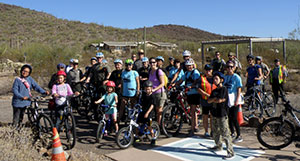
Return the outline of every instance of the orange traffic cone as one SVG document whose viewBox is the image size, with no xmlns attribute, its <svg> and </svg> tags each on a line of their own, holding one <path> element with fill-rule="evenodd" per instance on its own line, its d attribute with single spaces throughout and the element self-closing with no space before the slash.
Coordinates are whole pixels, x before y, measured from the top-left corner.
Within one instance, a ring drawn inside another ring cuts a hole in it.
<svg viewBox="0 0 300 161">
<path fill-rule="evenodd" d="M 52 153 L 52 157 L 51 161 L 66 161 L 65 155 L 63 150 L 61 142 L 56 128 L 54 126 L 53 131 L 53 138 Z"/>
<path fill-rule="evenodd" d="M 242 108 L 242 107 L 243 106 L 239 105 L 239 109 L 237 115 L 237 119 L 240 126 L 246 125 L 245 124 L 243 117 Z"/>
</svg>

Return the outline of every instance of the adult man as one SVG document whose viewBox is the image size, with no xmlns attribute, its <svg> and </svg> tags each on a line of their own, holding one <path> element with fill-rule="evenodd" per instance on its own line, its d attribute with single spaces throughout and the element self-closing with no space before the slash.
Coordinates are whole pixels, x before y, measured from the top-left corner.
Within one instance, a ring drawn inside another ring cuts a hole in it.
<svg viewBox="0 0 300 161">
<path fill-rule="evenodd" d="M 229 51 L 228 56 L 229 61 L 233 61 L 235 65 L 235 67 L 236 67 L 234 72 L 240 75 L 241 69 L 242 71 L 242 66 L 240 62 L 236 57 L 236 54 L 232 52 L 230 52 Z"/>
<path fill-rule="evenodd" d="M 56 73 L 57 75 L 57 72 L 52 75 L 50 80 L 48 84 L 48 88 L 51 89 L 52 89 L 52 86 L 56 83 L 57 77 Z M 65 69 L 66 65 L 62 63 L 59 63 L 57 66 L 57 71 L 65 71 Z"/>
<path fill-rule="evenodd" d="M 260 65 L 262 70 L 263 78 L 261 84 L 262 82 L 262 88 L 264 92 L 265 90 L 265 81 L 269 75 L 270 74 L 270 70 L 268 66 L 264 63 L 263 64 L 263 60 L 261 56 L 256 56 L 255 58 L 256 64 Z"/>
<path fill-rule="evenodd" d="M 89 75 L 90 71 L 91 71 L 91 67 L 98 62 L 96 57 L 92 57 L 90 60 L 90 62 L 91 64 L 85 67 L 85 72 L 82 79 L 79 81 L 85 81 Z"/>
<path fill-rule="evenodd" d="M 285 101 L 286 98 L 285 97 L 283 86 L 285 82 L 287 76 L 287 72 L 286 68 L 282 65 L 281 66 L 280 61 L 279 59 L 275 59 L 274 61 L 275 65 L 274 69 L 271 70 L 270 75 L 270 83 L 272 86 L 272 90 L 274 94 L 276 103 L 277 105 L 279 96 L 280 95 L 278 93 L 279 91 L 283 101 Z"/>
<path fill-rule="evenodd" d="M 147 57 L 143 57 L 142 59 L 142 63 L 143 65 L 138 71 L 139 76 L 140 80 L 141 88 L 142 89 L 144 88 L 142 87 L 145 81 L 146 82 L 149 78 L 149 69 L 150 71 L 149 61 Z"/>
<path fill-rule="evenodd" d="M 204 68 L 205 71 L 203 76 L 202 74 L 198 82 L 198 93 L 202 94 L 201 95 L 200 103 L 202 107 L 203 122 L 203 126 L 205 131 L 204 136 L 207 137 L 211 136 L 208 132 L 208 121 L 209 115 L 211 118 L 211 114 L 210 111 L 212 108 L 212 104 L 209 104 L 207 101 L 210 96 L 211 92 L 216 88 L 216 85 L 213 84 L 213 72 L 212 67 L 208 64 L 206 64 Z M 210 119 L 210 129 L 212 125 L 212 119 Z"/>
<path fill-rule="evenodd" d="M 118 96 L 118 100 L 117 109 L 119 110 L 121 102 L 121 96 L 122 92 L 121 90 L 122 80 L 121 76 L 123 71 L 123 61 L 120 59 L 116 59 L 114 62 L 115 68 L 114 72 L 113 70 L 109 78 L 109 80 L 114 82 L 115 84 L 115 92 Z"/>
<path fill-rule="evenodd" d="M 137 71 L 143 66 L 142 61 L 142 60 L 144 57 L 144 52 L 142 49 L 138 51 L 138 53 L 139 59 L 134 61 L 134 68 L 133 69 Z"/>
<path fill-rule="evenodd" d="M 216 51 L 215 54 L 215 58 L 212 60 L 210 65 L 213 67 L 213 72 L 220 72 L 224 73 L 224 70 L 226 63 L 224 60 L 224 59 L 221 58 L 221 53 L 218 51 Z"/>
<path fill-rule="evenodd" d="M 73 67 L 67 74 L 67 83 L 71 86 L 72 90 L 75 94 L 75 95 L 79 95 L 79 92 L 80 94 L 82 88 L 81 87 L 80 81 L 83 76 L 83 75 L 82 71 L 78 68 L 78 63 L 79 63 L 78 59 L 74 59 L 73 62 Z"/>
</svg>

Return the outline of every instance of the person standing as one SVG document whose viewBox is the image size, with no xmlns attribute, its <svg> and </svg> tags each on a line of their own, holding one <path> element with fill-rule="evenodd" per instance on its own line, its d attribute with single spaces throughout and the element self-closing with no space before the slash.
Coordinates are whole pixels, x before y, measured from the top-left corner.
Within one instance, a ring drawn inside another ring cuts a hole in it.
<svg viewBox="0 0 300 161">
<path fill-rule="evenodd" d="M 221 58 L 221 53 L 218 51 L 216 51 L 215 54 L 215 58 L 212 60 L 210 65 L 213 67 L 213 72 L 220 72 L 224 73 L 224 70 L 226 63 L 224 60 L 224 59 Z"/>
<path fill-rule="evenodd" d="M 143 66 L 142 61 L 142 60 L 145 56 L 144 52 L 141 48 L 138 52 L 139 59 L 135 60 L 132 61 L 134 61 L 134 65 L 133 70 L 136 70 L 137 71 Z"/>
<path fill-rule="evenodd" d="M 49 92 L 41 88 L 30 75 L 31 75 L 32 71 L 32 67 L 30 65 L 26 64 L 21 67 L 20 73 L 20 77 L 17 77 L 14 81 L 12 89 L 13 95 L 12 99 L 13 115 L 13 125 L 16 126 L 20 126 L 23 120 L 24 114 L 26 107 L 31 105 L 30 97 L 31 98 L 32 97 L 31 90 L 33 89 L 42 94 L 49 94 Z"/>
<path fill-rule="evenodd" d="M 120 104 L 121 100 L 120 102 L 120 98 L 122 91 L 121 93 L 122 77 L 121 77 L 123 70 L 123 61 L 120 59 L 116 59 L 114 62 L 115 68 L 114 72 L 113 70 L 109 78 L 109 80 L 114 82 L 116 87 L 115 88 L 115 93 L 119 96 L 118 99 L 119 99 L 118 104 L 119 104 Z M 119 109 L 119 105 L 118 105 L 118 106 Z"/>
<path fill-rule="evenodd" d="M 209 104 L 207 101 L 210 96 L 211 92 L 217 87 L 213 84 L 213 72 L 212 67 L 208 64 L 206 64 L 204 68 L 205 72 L 204 71 L 204 75 L 201 75 L 199 80 L 197 84 L 198 86 L 198 93 L 202 94 L 201 95 L 200 103 L 202 107 L 203 125 L 205 131 L 204 136 L 207 137 L 212 136 L 212 130 L 210 135 L 208 132 L 208 120 L 209 116 L 211 118 L 211 112 L 210 111 L 212 108 L 212 104 Z M 212 119 L 211 119 L 210 120 L 210 129 L 212 126 Z"/>
<path fill-rule="evenodd" d="M 82 86 L 80 80 L 82 79 L 83 75 L 82 71 L 78 68 L 78 63 L 79 63 L 78 59 L 74 59 L 73 62 L 73 67 L 67 74 L 67 79 L 66 79 L 68 84 L 71 86 L 72 90 L 75 94 L 77 96 L 79 95 L 82 89 Z"/>
<path fill-rule="evenodd" d="M 236 67 L 234 72 L 238 74 L 239 76 L 241 74 L 242 66 L 240 62 L 237 58 L 235 53 L 231 52 L 230 53 L 229 51 L 228 56 L 229 61 L 233 61 L 235 65 L 235 67 Z"/>
<path fill-rule="evenodd" d="M 264 92 L 265 90 L 265 83 L 266 83 L 265 81 L 268 77 L 270 73 L 270 70 L 268 66 L 264 63 L 263 64 L 263 60 L 261 56 L 256 56 L 255 58 L 256 64 L 260 65 L 262 69 L 263 78 L 261 84 L 262 82 L 262 88 Z"/>
<path fill-rule="evenodd" d="M 234 157 L 234 152 L 232 144 L 232 140 L 230 134 L 228 126 L 228 105 L 227 107 L 228 101 L 228 93 L 227 88 L 222 85 L 223 81 L 224 81 L 224 77 L 223 73 L 219 72 L 215 72 L 213 78 L 214 83 L 217 87 L 217 88 L 213 90 L 208 100 L 208 103 L 212 103 L 213 107 L 211 111 L 213 117 L 212 118 L 213 138 L 215 142 L 216 145 L 214 147 L 210 148 L 210 150 L 217 151 L 221 151 L 222 149 L 222 140 L 224 140 L 226 144 L 227 150 L 227 155 L 222 159 L 226 160 L 233 159 Z"/>
<path fill-rule="evenodd" d="M 231 132 L 231 136 L 234 138 L 233 143 L 242 142 L 243 140 L 240 133 L 240 127 L 237 119 L 237 115 L 241 104 L 242 104 L 241 90 L 242 88 L 242 81 L 240 76 L 234 72 L 236 68 L 236 66 L 233 61 L 228 61 L 227 64 L 226 68 L 227 70 L 227 74 L 225 77 L 224 86 L 227 87 L 229 98 L 228 102 L 229 110 L 228 114 L 229 120 L 229 127 Z M 236 131 L 236 136 L 235 133 L 235 129 Z"/>
<path fill-rule="evenodd" d="M 261 85 L 261 79 L 263 78 L 261 66 L 256 64 L 255 64 L 254 60 L 254 56 L 250 54 L 247 56 L 247 60 L 249 64 L 245 75 L 247 79 L 247 83 L 246 84 L 247 90 L 246 95 L 250 95 L 253 91 L 254 90 L 249 90 L 256 85 Z"/>
<path fill-rule="evenodd" d="M 167 75 L 169 75 L 169 73 L 172 69 L 173 67 L 174 69 L 174 64 L 175 58 L 173 57 L 169 57 L 169 65 L 164 69 L 167 71 Z"/>
<path fill-rule="evenodd" d="M 275 66 L 271 71 L 270 74 L 270 83 L 272 86 L 272 90 L 274 94 L 275 98 L 276 105 L 278 103 L 279 95 L 278 93 L 280 93 L 280 95 L 283 101 L 287 101 L 286 100 L 284 92 L 284 84 L 286 80 L 287 74 L 288 74 L 286 68 L 282 65 L 280 64 L 280 60 L 278 59 L 276 59 L 274 60 Z"/>
<path fill-rule="evenodd" d="M 144 82 L 146 82 L 149 78 L 149 69 L 150 71 L 149 61 L 147 57 L 143 57 L 142 60 L 142 65 L 144 65 L 140 68 L 139 69 L 137 72 L 138 72 L 140 79 L 141 89 L 143 89 Z"/>
<path fill-rule="evenodd" d="M 56 82 L 57 77 L 57 73 L 54 73 L 51 77 L 51 78 L 48 84 L 48 88 L 51 89 L 52 89 L 53 86 Z M 65 71 L 66 65 L 62 63 L 59 63 L 57 66 L 57 71 Z"/>
<path fill-rule="evenodd" d="M 67 74 L 73 67 L 73 60 L 75 59 L 70 59 L 69 63 L 70 64 L 66 66 L 65 71 Z"/>
</svg>

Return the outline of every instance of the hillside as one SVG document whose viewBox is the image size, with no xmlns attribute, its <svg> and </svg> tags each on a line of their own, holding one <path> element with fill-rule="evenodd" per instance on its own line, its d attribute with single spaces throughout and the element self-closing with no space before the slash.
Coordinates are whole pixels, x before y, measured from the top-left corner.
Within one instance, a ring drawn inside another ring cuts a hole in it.
<svg viewBox="0 0 300 161">
<path fill-rule="evenodd" d="M 0 19 L 0 29 L 1 35 L 0 40 L 0 44 L 11 44 L 15 46 L 19 46 L 30 43 L 41 43 L 55 45 L 65 45 L 70 46 L 83 45 L 89 42 L 98 40 L 115 41 L 136 41 L 137 38 L 142 39 L 143 29 L 123 29 L 100 25 L 93 23 L 82 23 L 78 21 L 70 21 L 62 19 L 59 19 L 49 14 L 11 5 L 0 3 L 0 10 L 1 14 Z M 224 36 L 211 33 L 197 29 L 184 26 L 172 25 L 159 25 L 157 26 L 147 28 L 147 39 L 153 41 L 168 41 L 176 43 L 180 43 L 180 41 L 190 41 L 195 42 L 203 40 L 219 39 Z"/>
</svg>

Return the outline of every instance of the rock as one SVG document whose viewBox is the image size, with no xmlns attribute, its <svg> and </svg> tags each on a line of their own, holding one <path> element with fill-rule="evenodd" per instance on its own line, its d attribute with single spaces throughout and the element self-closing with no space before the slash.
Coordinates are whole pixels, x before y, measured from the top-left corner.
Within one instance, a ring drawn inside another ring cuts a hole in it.
<svg viewBox="0 0 300 161">
<path fill-rule="evenodd" d="M 42 147 L 43 148 L 39 149 L 39 153 L 45 155 L 43 154 L 47 153 L 48 150 L 47 149 Z"/>
</svg>

